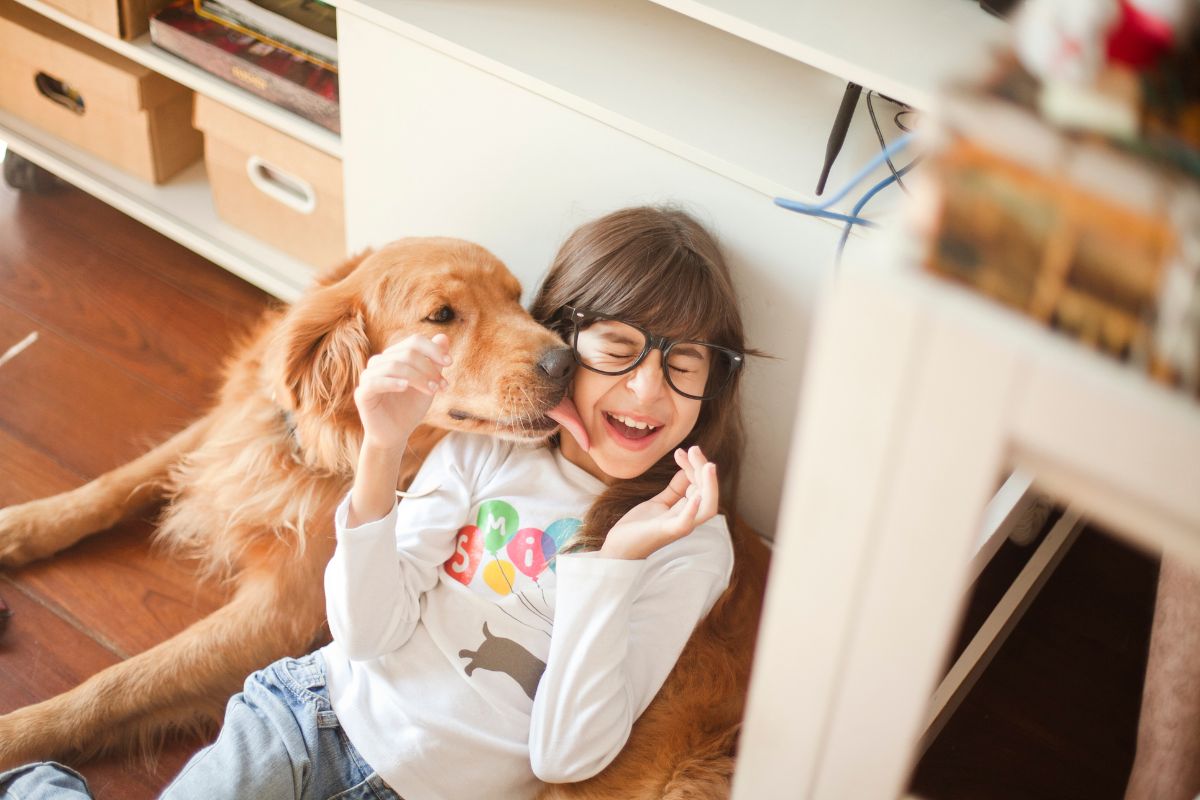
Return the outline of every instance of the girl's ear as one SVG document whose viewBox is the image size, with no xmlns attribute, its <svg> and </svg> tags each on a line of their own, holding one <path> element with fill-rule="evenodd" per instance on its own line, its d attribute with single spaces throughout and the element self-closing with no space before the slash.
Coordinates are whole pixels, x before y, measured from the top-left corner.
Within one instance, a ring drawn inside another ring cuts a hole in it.
<svg viewBox="0 0 1200 800">
<path fill-rule="evenodd" d="M 362 311 L 346 293 L 331 287 L 317 290 L 300 300 L 284 318 L 277 332 L 268 368 L 273 370 L 272 382 L 276 388 L 276 401 L 288 410 L 330 417 L 353 410 L 353 394 L 370 354 L 370 344 Z"/>
</svg>

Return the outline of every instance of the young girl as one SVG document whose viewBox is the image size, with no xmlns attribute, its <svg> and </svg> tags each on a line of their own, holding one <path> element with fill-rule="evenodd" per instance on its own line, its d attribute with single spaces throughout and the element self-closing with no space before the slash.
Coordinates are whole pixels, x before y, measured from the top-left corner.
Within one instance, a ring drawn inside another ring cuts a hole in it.
<svg viewBox="0 0 1200 800">
<path fill-rule="evenodd" d="M 742 329 L 727 268 L 712 238 L 690 216 L 675 210 L 641 208 L 619 211 L 581 227 L 564 243 L 532 307 L 534 317 L 562 334 L 577 362 L 569 400 L 550 414 L 563 425 L 556 445 L 532 447 L 488 437 L 451 433 L 434 448 L 412 484 L 413 496 L 397 505 L 394 490 L 405 443 L 444 381 L 440 372 L 449 362 L 447 336 L 410 337 L 370 359 L 355 395 L 365 434 L 352 491 L 336 513 L 337 549 L 324 578 L 332 644 L 302 659 L 285 659 L 251 676 L 230 704 L 218 742 L 196 755 L 163 795 L 172 798 L 532 798 L 541 782 L 574 782 L 597 774 L 619 754 L 636 720 L 661 687 L 693 630 L 728 585 L 733 559 L 716 466 L 729 498 L 742 444 L 736 387 L 745 358 Z M 81 778 L 57 765 L 31 765 L 0 776 L 0 787 L 21 798 L 87 796 Z"/>
</svg>

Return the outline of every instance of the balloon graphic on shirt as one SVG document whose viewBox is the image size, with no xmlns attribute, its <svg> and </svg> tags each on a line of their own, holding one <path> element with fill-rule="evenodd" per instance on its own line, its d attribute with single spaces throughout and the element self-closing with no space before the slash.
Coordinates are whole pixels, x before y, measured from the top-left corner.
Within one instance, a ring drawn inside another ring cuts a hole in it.
<svg viewBox="0 0 1200 800">
<path fill-rule="evenodd" d="M 481 562 L 483 553 L 483 534 L 477 526 L 468 525 L 461 528 L 455 536 L 455 552 L 444 564 L 445 571 L 452 577 L 465 585 L 469 585 L 475 574 Z"/>
<path fill-rule="evenodd" d="M 582 524 L 581 520 L 573 518 L 565 518 L 557 520 L 547 527 L 545 533 L 546 537 L 543 541 L 544 554 L 552 571 L 556 573 L 556 561 L 552 560 L 552 556 L 572 537 Z"/>
<path fill-rule="evenodd" d="M 555 548 L 553 539 L 541 530 L 534 528 L 525 528 L 518 531 L 516 535 L 508 544 L 506 551 L 516 568 L 531 578 L 536 578 L 547 566 L 548 553 L 552 556 Z"/>
<path fill-rule="evenodd" d="M 519 527 L 519 519 L 516 510 L 508 503 L 502 500 L 486 500 L 480 505 L 477 517 L 476 524 L 484 533 L 484 544 L 487 551 L 494 554 L 512 539 Z"/>
<path fill-rule="evenodd" d="M 512 590 L 512 586 L 515 579 L 515 571 L 512 563 L 501 560 L 493 560 L 486 564 L 483 571 L 484 580 L 489 587 L 498 594 L 507 596 Z"/>
</svg>

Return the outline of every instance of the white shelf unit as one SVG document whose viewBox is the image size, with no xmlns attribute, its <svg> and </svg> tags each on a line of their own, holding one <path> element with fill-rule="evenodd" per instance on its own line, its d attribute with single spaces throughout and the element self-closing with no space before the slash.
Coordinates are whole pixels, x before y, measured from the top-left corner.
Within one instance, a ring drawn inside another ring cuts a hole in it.
<svg viewBox="0 0 1200 800">
<path fill-rule="evenodd" d="M 132 41 L 126 41 L 98 30 L 38 0 L 16 0 L 31 10 L 82 35 L 108 49 L 167 77 L 199 93 L 210 97 L 324 152 L 342 158 L 340 136 L 312 122 L 264 100 L 169 53 L 153 44 L 148 33 Z"/>
<path fill-rule="evenodd" d="M 854 2 L 834 3 L 818 0 L 653 0 L 659 4 L 781 54 L 919 108 L 931 108 L 938 87 L 947 81 L 961 80 L 983 52 L 1003 40 L 1006 24 L 968 0 L 905 0 L 901 2 Z"/>
<path fill-rule="evenodd" d="M 156 186 L 137 179 L 84 152 L 29 125 L 10 114 L 0 111 L 0 138 L 15 152 L 275 296 L 290 301 L 298 297 L 313 276 L 312 268 L 220 220 L 216 215 L 203 163 L 197 162 L 164 184 Z"/>
<path fill-rule="evenodd" d="M 162 185 L 152 185 L 124 173 L 105 162 L 6 113 L 0 111 L 0 138 L 10 149 L 275 296 L 291 302 L 310 284 L 314 268 L 221 220 L 216 215 L 204 165 L 199 161 Z M 343 156 L 340 136 L 211 74 L 153 45 L 148 33 L 128 42 L 100 31 L 38 0 L 17 0 L 31 10 L 119 54 L 335 157 Z"/>
<path fill-rule="evenodd" d="M 770 197 L 782 196 L 812 203 L 829 133 L 846 84 L 842 79 L 811 65 L 647 0 L 361 0 L 332 0 L 339 9 L 630 134 Z M 860 108 L 827 186 L 831 191 L 879 151 L 877 137 Z M 886 118 L 880 121 L 889 140 L 900 134 Z M 871 175 L 875 181 L 889 174 L 885 165 Z M 887 207 L 886 197 L 871 208 Z M 846 211 L 852 198 L 838 205 Z"/>
</svg>

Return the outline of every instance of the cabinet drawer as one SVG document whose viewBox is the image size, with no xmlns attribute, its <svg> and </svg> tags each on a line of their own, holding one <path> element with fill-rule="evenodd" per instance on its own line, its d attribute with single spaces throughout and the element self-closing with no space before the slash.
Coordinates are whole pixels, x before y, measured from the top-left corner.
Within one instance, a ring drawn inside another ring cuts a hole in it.
<svg viewBox="0 0 1200 800">
<path fill-rule="evenodd" d="M 320 269 L 341 259 L 346 255 L 341 161 L 204 96 L 196 96 L 195 125 L 204 132 L 205 161 L 217 213 L 225 221 Z"/>
<path fill-rule="evenodd" d="M 62 139 L 150 182 L 163 182 L 200 157 L 202 141 L 191 122 L 192 93 L 188 89 L 65 28 L 10 0 L 0 0 L 0 107 Z"/>
</svg>

